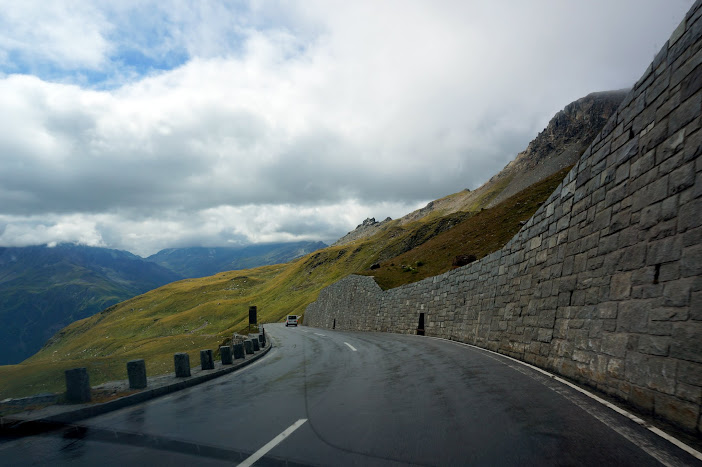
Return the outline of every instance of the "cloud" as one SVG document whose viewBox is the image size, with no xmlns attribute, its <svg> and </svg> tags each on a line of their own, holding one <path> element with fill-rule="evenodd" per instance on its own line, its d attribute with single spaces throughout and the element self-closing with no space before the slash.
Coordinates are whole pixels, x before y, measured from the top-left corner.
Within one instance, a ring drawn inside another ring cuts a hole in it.
<svg viewBox="0 0 702 467">
<path fill-rule="evenodd" d="M 71 241 L 117 247 L 146 255 L 165 247 L 308 239 L 334 241 L 367 217 L 398 217 L 433 199 L 481 184 L 511 160 L 564 105 L 593 91 L 626 87 L 635 82 L 689 7 L 690 1 L 624 2 L 565 2 L 546 0 L 528 3 L 430 2 L 135 2 L 55 3 L 43 10 L 40 4 L 4 4 L 0 12 L 0 106 L 3 110 L 0 152 L 0 245 Z"/>
<path fill-rule="evenodd" d="M 0 245 L 18 247 L 31 245 L 70 242 L 128 250 L 142 256 L 148 256 L 166 247 L 211 246 L 222 246 L 302 240 L 327 241 L 337 238 L 353 228 L 363 216 L 387 214 L 397 217 L 420 206 L 397 203 L 360 204 L 352 199 L 342 203 L 325 205 L 271 205 L 219 206 L 188 213 L 175 210 L 163 211 L 156 216 L 124 211 L 105 214 L 90 214 L 23 216 L 0 215 Z"/>
<path fill-rule="evenodd" d="M 4 0 L 0 3 L 0 49 L 2 53 L 0 61 L 4 68 L 13 71 L 33 72 L 51 67 L 66 69 L 81 67 L 95 70 L 104 64 L 112 46 L 104 34 L 111 28 L 99 9 L 86 2 L 49 2 L 30 0 L 19 2 Z"/>
<path fill-rule="evenodd" d="M 4 223 L 4 227 L 0 232 L 0 244 L 7 246 L 22 246 L 46 244 L 52 245 L 63 242 L 75 242 L 92 246 L 104 246 L 100 233 L 96 230 L 95 222 L 88 217 L 79 215 L 70 215 L 59 218 L 47 219 L 27 218 L 23 217 L 16 219 L 6 216 L 0 217 L 0 225 Z"/>
</svg>

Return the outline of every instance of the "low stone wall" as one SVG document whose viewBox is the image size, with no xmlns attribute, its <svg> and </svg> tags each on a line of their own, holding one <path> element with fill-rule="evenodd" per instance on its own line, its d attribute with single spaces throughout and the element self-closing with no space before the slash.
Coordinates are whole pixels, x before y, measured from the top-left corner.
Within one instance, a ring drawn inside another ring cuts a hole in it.
<svg viewBox="0 0 702 467">
<path fill-rule="evenodd" d="M 702 11 L 698 0 L 614 115 L 551 197 L 504 248 L 474 263 L 433 278 L 384 292 L 369 277 L 351 276 L 323 290 L 304 314 L 307 325 L 340 329 L 416 333 L 422 318 L 425 334 L 457 340 L 501 352 L 593 386 L 697 434 L 701 433 L 700 404 L 702 400 L 702 189 L 702 135 L 700 128 L 702 101 Z"/>
</svg>

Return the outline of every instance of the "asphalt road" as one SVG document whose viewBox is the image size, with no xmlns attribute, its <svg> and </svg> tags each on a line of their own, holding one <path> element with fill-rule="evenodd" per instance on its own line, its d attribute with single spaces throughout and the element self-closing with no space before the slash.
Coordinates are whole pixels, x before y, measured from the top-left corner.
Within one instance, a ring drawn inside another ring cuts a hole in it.
<svg viewBox="0 0 702 467">
<path fill-rule="evenodd" d="M 256 460 L 255 465 L 500 465 L 700 465 L 692 456 L 584 395 L 529 368 L 489 352 L 451 342 L 423 337 L 374 333 L 340 332 L 303 327 L 287 328 L 282 325 L 266 325 L 266 335 L 274 340 L 275 348 L 261 360 L 244 369 L 190 389 L 81 422 L 79 427 L 0 443 L 0 465 L 225 465 Z"/>
</svg>

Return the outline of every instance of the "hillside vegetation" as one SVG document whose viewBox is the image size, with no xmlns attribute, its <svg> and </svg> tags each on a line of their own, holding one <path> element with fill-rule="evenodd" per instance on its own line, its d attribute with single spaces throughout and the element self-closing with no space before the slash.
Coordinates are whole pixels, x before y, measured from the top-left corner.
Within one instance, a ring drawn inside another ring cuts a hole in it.
<svg viewBox="0 0 702 467">
<path fill-rule="evenodd" d="M 465 221 L 459 223 L 453 228 L 429 239 L 425 243 L 381 263 L 379 268 L 361 273 L 374 276 L 377 283 L 385 290 L 440 274 L 450 270 L 457 256 L 474 256 L 479 259 L 501 248 L 519 231 L 522 222 L 528 220 L 538 208 L 550 195 L 569 171 L 568 167 L 499 204 L 492 208 L 479 211 Z"/>
<path fill-rule="evenodd" d="M 58 331 L 73 322 L 93 315 L 110 306 L 174 281 L 186 278 L 207 276 L 221 272 L 284 263 L 326 246 L 320 242 L 293 242 L 218 248 L 175 248 L 162 251 L 145 259 L 125 251 L 71 244 L 60 244 L 52 247 L 38 246 L 0 248 L 0 324 L 0 365 L 18 363 L 34 354 Z"/>
<path fill-rule="evenodd" d="M 0 364 L 17 363 L 38 351 L 49 338 L 65 326 L 75 321 L 92 315 L 114 304 L 181 278 L 178 274 L 124 251 L 68 244 L 62 244 L 51 248 L 44 246 L 0 248 L 0 323 Z"/>
</svg>

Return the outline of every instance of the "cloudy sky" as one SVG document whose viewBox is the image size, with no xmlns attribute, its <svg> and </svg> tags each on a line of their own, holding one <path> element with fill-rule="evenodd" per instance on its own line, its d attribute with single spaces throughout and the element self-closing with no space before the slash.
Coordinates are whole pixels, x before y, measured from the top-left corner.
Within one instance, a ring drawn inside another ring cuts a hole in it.
<svg viewBox="0 0 702 467">
<path fill-rule="evenodd" d="M 512 160 L 564 105 L 591 92 L 629 87 L 636 81 L 692 4 L 691 0 L 494 0 L 214 1 L 60 1 L 0 0 L 0 247 L 72 242 L 123 249 L 145 256 L 166 247 L 235 245 L 244 243 L 297 240 L 334 241 L 368 217 L 399 217 L 437 198 L 467 188 L 476 188 Z"/>
</svg>

